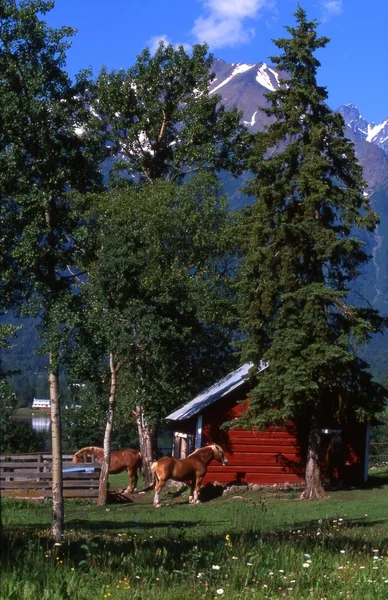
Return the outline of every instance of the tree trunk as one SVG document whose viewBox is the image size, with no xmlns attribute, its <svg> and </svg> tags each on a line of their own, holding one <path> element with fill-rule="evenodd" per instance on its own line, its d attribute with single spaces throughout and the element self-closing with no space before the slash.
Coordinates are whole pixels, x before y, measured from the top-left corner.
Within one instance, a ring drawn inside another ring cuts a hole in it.
<svg viewBox="0 0 388 600">
<path fill-rule="evenodd" d="M 51 535 L 56 542 L 60 542 L 63 534 L 64 520 L 64 506 L 63 487 L 62 464 L 62 449 L 61 426 L 61 414 L 58 369 L 50 355 L 50 362 L 48 379 L 49 381 L 49 393 L 51 404 L 51 429 L 52 451 L 52 514 Z"/>
<path fill-rule="evenodd" d="M 143 408 L 140 406 L 136 406 L 136 421 L 138 429 L 140 451 L 142 455 L 142 465 L 143 488 L 147 488 L 153 485 L 154 479 L 153 473 L 151 471 L 151 464 L 156 459 L 157 453 L 157 441 L 155 429 L 148 425 L 145 417 Z"/>
<path fill-rule="evenodd" d="M 306 483 L 305 489 L 299 498 L 304 499 L 315 499 L 324 497 L 324 492 L 321 480 L 321 435 L 319 427 L 319 421 L 316 410 L 311 419 L 307 456 L 305 477 Z"/>
<path fill-rule="evenodd" d="M 104 448 L 104 456 L 101 469 L 99 485 L 98 505 L 106 505 L 108 493 L 108 486 L 109 470 L 111 450 L 111 436 L 112 432 L 115 406 L 115 402 L 117 390 L 117 375 L 123 363 L 120 360 L 115 367 L 114 362 L 114 357 L 112 353 L 110 353 L 110 389 L 108 407 L 108 415 L 105 428 L 103 448 Z"/>
</svg>

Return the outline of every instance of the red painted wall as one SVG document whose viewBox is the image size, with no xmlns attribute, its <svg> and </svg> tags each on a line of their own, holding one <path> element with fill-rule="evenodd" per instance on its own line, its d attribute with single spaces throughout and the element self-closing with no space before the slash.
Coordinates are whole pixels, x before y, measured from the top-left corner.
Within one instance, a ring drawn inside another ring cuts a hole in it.
<svg viewBox="0 0 388 600">
<path fill-rule="evenodd" d="M 203 445 L 214 443 L 220 444 L 224 449 L 228 464 L 224 467 L 214 460 L 209 467 L 203 483 L 218 481 L 223 484 L 255 483 L 265 485 L 280 483 L 303 481 L 303 464 L 299 455 L 299 447 L 293 430 L 269 428 L 263 432 L 256 432 L 243 429 L 227 430 L 219 429 L 223 422 L 235 419 L 244 410 L 244 404 L 233 405 L 233 400 L 222 404 L 222 410 L 219 402 L 203 412 Z"/>
<path fill-rule="evenodd" d="M 231 484 L 256 483 L 262 485 L 267 485 L 304 482 L 305 459 L 303 450 L 299 446 L 295 429 L 292 425 L 286 428 L 269 428 L 262 432 L 258 432 L 242 429 L 231 430 L 222 428 L 223 423 L 236 419 L 248 405 L 248 400 L 244 403 L 238 402 L 246 396 L 241 388 L 203 410 L 202 439 L 202 446 L 213 443 L 221 445 L 229 462 L 225 467 L 213 460 L 202 483 L 219 481 L 222 485 Z M 345 483 L 354 485 L 363 483 L 365 448 L 366 424 L 349 424 L 342 436 L 345 444 L 346 462 L 342 475 Z M 174 429 L 181 432 L 195 433 L 196 417 L 190 419 L 176 422 Z M 323 476 L 328 475 L 325 465 L 323 465 Z M 328 439 L 323 435 L 323 445 L 327 444 Z"/>
</svg>

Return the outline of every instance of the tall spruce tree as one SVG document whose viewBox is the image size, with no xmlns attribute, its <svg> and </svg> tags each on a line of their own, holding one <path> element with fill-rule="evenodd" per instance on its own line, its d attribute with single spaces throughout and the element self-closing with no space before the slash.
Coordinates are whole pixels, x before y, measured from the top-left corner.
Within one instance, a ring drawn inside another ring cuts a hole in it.
<svg viewBox="0 0 388 600">
<path fill-rule="evenodd" d="M 24 314 L 40 315 L 45 349 L 49 358 L 48 374 L 51 404 L 53 472 L 52 536 L 57 540 L 61 538 L 63 527 L 63 498 L 61 448 L 61 419 L 58 371 L 62 338 L 69 309 L 73 300 L 72 291 L 77 254 L 81 251 L 86 231 L 75 200 L 76 194 L 93 188 L 100 178 L 97 156 L 88 151 L 88 142 L 83 132 L 88 115 L 85 98 L 90 84 L 86 74 L 81 74 L 74 85 L 64 69 L 67 48 L 74 29 L 67 27 L 52 29 L 41 19 L 43 15 L 53 8 L 55 2 L 42 0 L 0 0 L 0 231 L 6 243 L 2 248 L 0 267 L 3 278 L 0 289 L 4 289 L 10 304 L 16 301 L 24 307 Z"/>
<path fill-rule="evenodd" d="M 297 7 L 295 27 L 286 27 L 290 37 L 274 41 L 282 55 L 270 58 L 284 74 L 278 90 L 266 94 L 270 106 L 262 110 L 273 120 L 265 131 L 257 134 L 249 166 L 254 175 L 247 192 L 258 199 L 247 212 L 242 245 L 246 253 L 241 273 L 240 304 L 243 325 L 248 334 L 243 347 L 243 358 L 256 362 L 269 360 L 269 368 L 256 378 L 254 374 L 250 409 L 245 418 L 249 423 L 263 426 L 270 423 L 283 424 L 291 421 L 301 426 L 301 444 L 306 446 L 306 487 L 301 498 L 319 498 L 323 492 L 320 469 L 322 449 L 321 428 L 329 423 L 341 425 L 346 417 L 360 418 L 374 413 L 381 406 L 383 391 L 373 380 L 353 348 L 384 327 L 384 320 L 371 308 L 350 305 L 349 286 L 368 257 L 362 242 L 355 236 L 357 227 L 372 231 L 377 221 L 366 194 L 361 168 L 355 157 L 353 145 L 344 135 L 344 123 L 341 115 L 332 112 L 325 103 L 327 96 L 326 89 L 317 83 L 317 70 L 320 64 L 313 54 L 328 43 L 328 38 L 317 36 L 315 21 L 308 21 L 305 10 Z"/>
</svg>

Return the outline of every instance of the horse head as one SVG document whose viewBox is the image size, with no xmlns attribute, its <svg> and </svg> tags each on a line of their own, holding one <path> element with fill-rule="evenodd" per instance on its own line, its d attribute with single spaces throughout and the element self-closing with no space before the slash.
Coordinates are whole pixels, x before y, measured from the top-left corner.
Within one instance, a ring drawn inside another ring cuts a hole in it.
<svg viewBox="0 0 388 600">
<path fill-rule="evenodd" d="M 78 463 L 83 462 L 83 452 L 79 451 L 73 455 L 72 462 L 74 463 Z"/>
<path fill-rule="evenodd" d="M 227 460 L 224 454 L 222 447 L 216 444 L 212 444 L 211 446 L 214 455 L 213 458 L 218 461 L 223 465 L 226 465 L 228 461 Z"/>
</svg>

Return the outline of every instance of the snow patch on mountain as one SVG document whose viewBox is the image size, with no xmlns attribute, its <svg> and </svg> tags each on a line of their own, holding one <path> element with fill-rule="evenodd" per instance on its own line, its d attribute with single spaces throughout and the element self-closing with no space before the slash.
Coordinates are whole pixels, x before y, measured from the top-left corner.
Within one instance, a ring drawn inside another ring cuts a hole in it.
<svg viewBox="0 0 388 600">
<path fill-rule="evenodd" d="M 274 73 L 274 71 L 273 70 L 268 68 L 268 66 L 264 61 L 260 67 L 257 72 L 256 77 L 256 81 L 261 85 L 271 91 L 276 91 L 277 88 L 276 88 L 271 80 L 270 76 L 267 71 Z M 278 83 L 278 77 L 277 79 L 276 77 L 277 81 Z"/>
<path fill-rule="evenodd" d="M 367 135 L 366 140 L 370 142 L 374 140 L 378 135 L 388 124 L 388 119 L 382 123 L 378 125 L 376 125 L 373 123 L 369 125 L 368 126 L 368 131 Z"/>
</svg>

